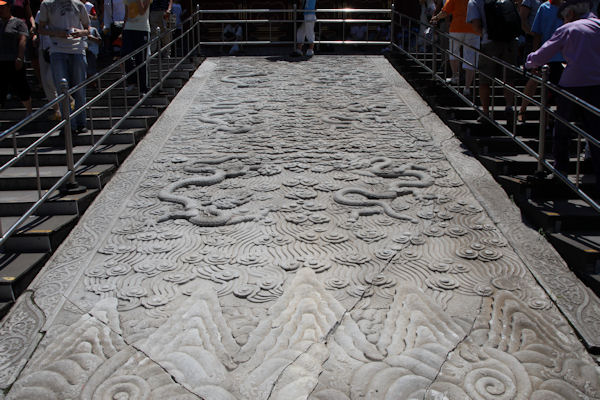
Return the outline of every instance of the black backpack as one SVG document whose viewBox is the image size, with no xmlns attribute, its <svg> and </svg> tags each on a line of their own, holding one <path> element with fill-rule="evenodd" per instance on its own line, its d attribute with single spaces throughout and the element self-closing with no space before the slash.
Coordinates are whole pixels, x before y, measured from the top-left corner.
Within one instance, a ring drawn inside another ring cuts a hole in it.
<svg viewBox="0 0 600 400">
<path fill-rule="evenodd" d="M 513 0 L 485 0 L 484 8 L 485 12 L 488 38 L 493 41 L 497 41 L 508 42 L 513 40 L 522 34 L 521 21 L 519 14 Z"/>
</svg>

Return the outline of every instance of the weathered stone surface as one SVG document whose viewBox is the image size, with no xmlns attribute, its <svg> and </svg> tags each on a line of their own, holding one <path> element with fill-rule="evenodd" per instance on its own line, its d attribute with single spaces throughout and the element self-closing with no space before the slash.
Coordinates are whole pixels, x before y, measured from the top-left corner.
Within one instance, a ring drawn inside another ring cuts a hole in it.
<svg viewBox="0 0 600 400">
<path fill-rule="evenodd" d="M 8 399 L 36 397 L 58 398 L 353 399 L 571 399 L 600 398 L 600 372 L 563 317 L 512 246 L 515 239 L 503 234 L 491 218 L 490 203 L 473 194 L 471 173 L 486 176 L 471 165 L 467 172 L 454 164 L 454 143 L 440 138 L 445 132 L 412 104 L 384 60 L 376 57 L 317 57 L 306 63 L 275 62 L 258 58 L 208 60 L 161 119 L 127 162 L 32 286 L 41 311 L 32 326 L 49 333 L 32 356 L 37 337 L 27 331 L 32 345 L 19 356 L 31 361 L 23 370 L 7 338 L 0 337 Z M 10 337 L 18 307 L 9 316 L 1 329 Z"/>
</svg>

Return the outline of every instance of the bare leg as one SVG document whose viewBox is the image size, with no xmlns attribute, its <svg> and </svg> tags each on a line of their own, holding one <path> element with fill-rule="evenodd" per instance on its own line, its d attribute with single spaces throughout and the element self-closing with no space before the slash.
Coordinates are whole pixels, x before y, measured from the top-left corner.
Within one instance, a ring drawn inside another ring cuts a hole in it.
<svg viewBox="0 0 600 400">
<path fill-rule="evenodd" d="M 32 101 L 31 96 L 30 98 L 24 101 L 22 101 L 22 103 L 25 107 L 27 111 L 27 115 L 33 114 L 32 113 Z"/>
<path fill-rule="evenodd" d="M 475 75 L 475 71 L 470 69 L 466 69 L 465 72 L 466 73 L 465 78 L 465 87 L 470 90 L 473 83 Z"/>
<path fill-rule="evenodd" d="M 485 114 L 489 114 L 490 96 L 490 85 L 486 83 L 481 83 L 479 87 L 479 93 L 482 107 L 483 111 Z"/>
<path fill-rule="evenodd" d="M 530 79 L 527 83 L 524 90 L 524 94 L 528 96 L 528 97 L 532 97 L 534 94 L 537 88 L 537 83 L 534 79 Z M 520 118 L 524 121 L 524 114 L 526 111 L 529 102 L 527 99 L 523 98 L 519 113 L 521 114 Z"/>
<path fill-rule="evenodd" d="M 452 59 L 454 60 L 450 60 L 450 64 L 453 78 L 454 77 L 456 77 L 457 80 L 460 75 L 459 76 L 460 61 L 456 59 Z"/>
</svg>

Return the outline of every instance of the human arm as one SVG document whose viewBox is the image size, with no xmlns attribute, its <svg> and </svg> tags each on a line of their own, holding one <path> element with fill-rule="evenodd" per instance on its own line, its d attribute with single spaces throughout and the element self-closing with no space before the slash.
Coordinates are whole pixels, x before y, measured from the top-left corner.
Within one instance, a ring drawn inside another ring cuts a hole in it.
<svg viewBox="0 0 600 400">
<path fill-rule="evenodd" d="M 556 31 L 551 38 L 544 43 L 538 50 L 528 55 L 525 67 L 531 69 L 539 67 L 551 60 L 553 56 L 562 51 L 564 46 L 568 41 L 569 37 L 567 29 L 561 29 L 565 27 L 563 26 Z"/>
<path fill-rule="evenodd" d="M 522 4 L 519 8 L 519 14 L 521 22 L 521 27 L 525 34 L 531 35 L 531 28 L 528 23 L 528 19 L 530 14 L 531 14 L 531 8 L 526 5 Z"/>
<path fill-rule="evenodd" d="M 483 20 L 482 11 L 479 9 L 478 4 L 475 0 L 469 0 L 467 8 L 467 13 L 466 22 L 471 24 L 475 33 L 479 35 L 479 36 L 483 36 Z"/>
<path fill-rule="evenodd" d="M 167 7 L 166 13 L 170 14 L 172 11 L 173 0 L 169 0 L 168 9 Z"/>
<path fill-rule="evenodd" d="M 23 69 L 25 52 L 27 40 L 27 35 L 23 33 L 19 35 L 18 50 L 17 58 L 15 60 L 15 70 L 19 70 Z"/>
<path fill-rule="evenodd" d="M 29 21 L 31 27 L 30 30 L 30 34 L 32 37 L 35 35 L 36 29 L 36 24 L 35 19 L 32 13 L 31 7 L 29 2 L 25 2 L 25 12 L 27 21 Z"/>
<path fill-rule="evenodd" d="M 433 17 L 431 18 L 430 23 L 432 24 L 436 24 L 441 20 L 446 18 L 449 14 L 447 13 L 443 10 L 440 11 L 440 12 Z"/>
<path fill-rule="evenodd" d="M 476 19 L 475 19 L 470 22 L 476 34 L 481 35 L 479 36 L 483 35 L 483 31 L 482 20 L 478 18 Z"/>
</svg>

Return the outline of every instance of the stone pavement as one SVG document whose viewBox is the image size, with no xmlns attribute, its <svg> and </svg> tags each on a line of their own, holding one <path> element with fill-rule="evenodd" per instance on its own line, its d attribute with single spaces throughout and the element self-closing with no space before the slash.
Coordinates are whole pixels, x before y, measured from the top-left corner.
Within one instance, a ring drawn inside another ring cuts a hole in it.
<svg viewBox="0 0 600 400">
<path fill-rule="evenodd" d="M 464 154 L 456 140 L 382 57 L 320 57 L 297 63 L 275 58 L 209 58 L 120 170 L 3 323 L 0 333 L 0 386 L 6 399 L 330 399 L 505 399 L 544 400 L 600 398 L 600 370 L 572 330 L 564 314 L 589 342 L 597 341 L 600 324 L 596 298 L 582 287 L 541 237 L 524 227 L 503 192 L 473 159 Z M 553 302 L 538 281 L 552 289 Z"/>
</svg>

